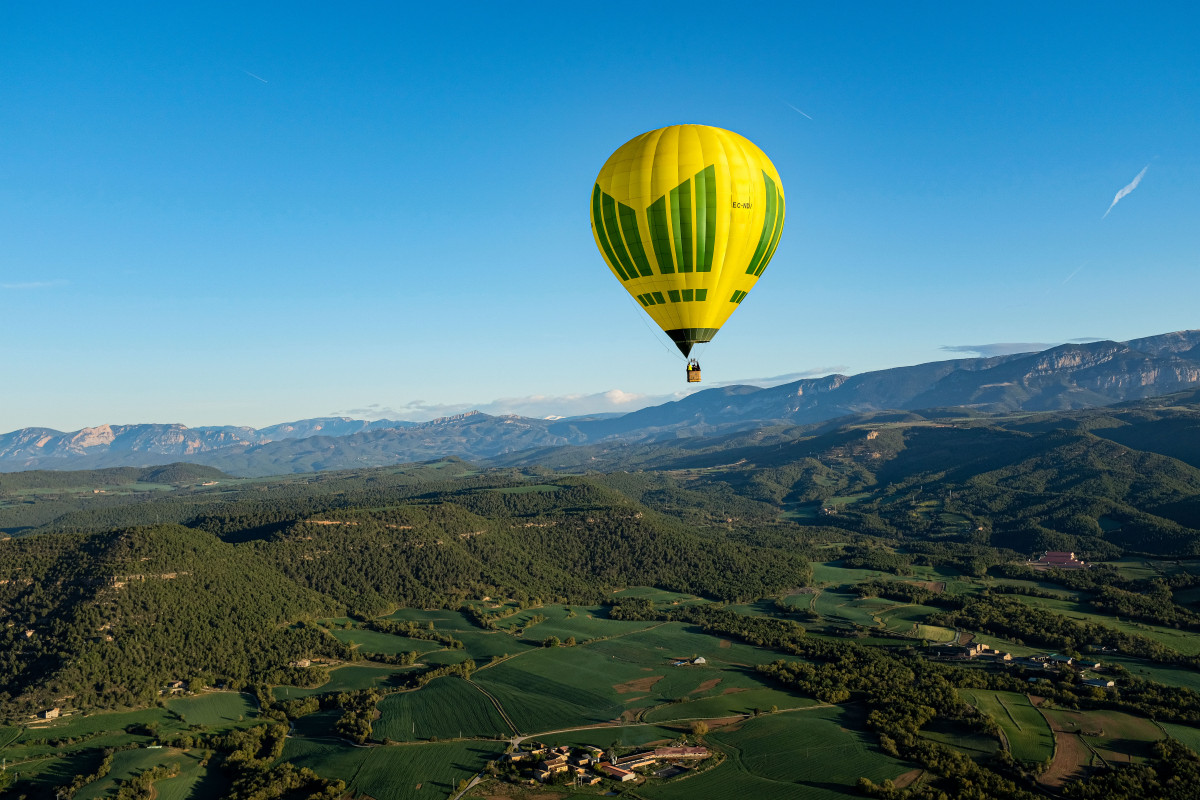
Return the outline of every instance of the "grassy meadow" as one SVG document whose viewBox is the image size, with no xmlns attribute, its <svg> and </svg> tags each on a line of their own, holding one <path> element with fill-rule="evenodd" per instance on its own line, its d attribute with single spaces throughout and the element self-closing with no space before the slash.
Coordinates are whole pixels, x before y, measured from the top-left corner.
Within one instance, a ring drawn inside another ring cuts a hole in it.
<svg viewBox="0 0 1200 800">
<path fill-rule="evenodd" d="M 638 792 L 650 800 L 682 800 L 699 797 L 727 800 L 756 797 L 784 800 L 817 800 L 847 797 L 860 776 L 878 782 L 896 778 L 913 766 L 882 753 L 851 710 L 837 707 L 817 707 L 759 717 L 710 733 L 707 739 L 727 754 L 724 762 L 710 771 L 684 779 L 643 787 Z"/>
<path fill-rule="evenodd" d="M 1004 731 L 1009 749 L 1015 759 L 1029 763 L 1038 763 L 1048 759 L 1054 754 L 1054 740 L 1052 731 L 1046 721 L 1025 695 L 1011 692 L 984 690 L 959 690 L 959 695 L 964 701 L 992 717 Z"/>
<path fill-rule="evenodd" d="M 489 698 L 473 685 L 458 677 L 446 677 L 434 680 L 418 690 L 387 695 L 378 705 L 380 717 L 373 725 L 375 739 L 400 742 L 467 737 L 472 738 L 489 738 L 510 736 L 514 733 L 501 716 Z"/>
</svg>

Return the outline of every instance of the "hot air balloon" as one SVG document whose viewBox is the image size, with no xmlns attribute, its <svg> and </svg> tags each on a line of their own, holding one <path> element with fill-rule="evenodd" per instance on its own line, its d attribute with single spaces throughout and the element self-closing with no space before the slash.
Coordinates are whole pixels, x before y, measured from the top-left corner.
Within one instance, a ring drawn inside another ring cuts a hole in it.
<svg viewBox="0 0 1200 800">
<path fill-rule="evenodd" d="M 737 133 L 711 126 L 690 124 L 669 126 L 641 134 L 620 147 L 603 165 L 591 193 L 591 224 L 596 243 L 609 269 L 687 358 L 695 344 L 709 342 L 757 282 L 775 252 L 784 225 L 785 203 L 781 181 L 773 164 L 757 146 Z M 689 361 L 688 381 L 700 381 L 698 363 Z"/>
</svg>

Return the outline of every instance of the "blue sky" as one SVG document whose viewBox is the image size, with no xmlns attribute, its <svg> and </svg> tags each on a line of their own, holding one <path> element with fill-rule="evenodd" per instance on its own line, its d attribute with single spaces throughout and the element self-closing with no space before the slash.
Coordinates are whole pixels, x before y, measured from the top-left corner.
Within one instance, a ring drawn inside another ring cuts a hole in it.
<svg viewBox="0 0 1200 800">
<path fill-rule="evenodd" d="M 417 10 L 392 4 L 77 3 L 0 5 L 0 431 L 35 425 L 67 430 L 104 423 L 265 424 L 328 414 L 418 419 L 470 408 L 542 415 L 630 409 L 684 390 L 682 363 L 607 270 L 590 235 L 586 202 L 596 173 L 612 150 L 642 131 L 684 121 L 734 129 L 757 143 L 778 167 L 788 199 L 788 219 L 777 254 L 755 290 L 702 355 L 706 385 L 881 368 L 961 356 L 963 347 L 1140 336 L 1200 326 L 1200 57 L 1195 42 L 1200 14 L 1185 5 L 866 3 L 729 4 L 602 4 L 432 4 Z M 1141 183 L 1102 219 L 1114 196 L 1149 164 Z"/>
</svg>

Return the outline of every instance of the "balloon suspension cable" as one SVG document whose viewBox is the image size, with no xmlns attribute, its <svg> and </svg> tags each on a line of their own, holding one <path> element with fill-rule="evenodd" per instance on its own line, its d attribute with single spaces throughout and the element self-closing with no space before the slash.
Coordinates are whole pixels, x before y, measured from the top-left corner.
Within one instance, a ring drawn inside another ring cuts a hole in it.
<svg viewBox="0 0 1200 800">
<path fill-rule="evenodd" d="M 628 296 L 637 316 L 643 323 L 651 333 L 655 340 L 659 343 L 670 353 L 674 356 L 686 362 L 688 359 L 681 354 L 678 349 L 666 343 L 660 335 L 661 331 L 657 331 L 647 323 L 646 318 L 647 316 L 632 296 Z"/>
</svg>

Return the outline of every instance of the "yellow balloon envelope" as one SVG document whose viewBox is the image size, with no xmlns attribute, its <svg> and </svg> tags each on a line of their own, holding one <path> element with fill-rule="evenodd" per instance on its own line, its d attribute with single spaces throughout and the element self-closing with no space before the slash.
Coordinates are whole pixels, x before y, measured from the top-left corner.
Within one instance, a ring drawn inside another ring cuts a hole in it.
<svg viewBox="0 0 1200 800">
<path fill-rule="evenodd" d="M 773 164 L 757 146 L 737 133 L 705 125 L 675 125 L 641 134 L 623 145 L 603 165 L 592 192 L 591 221 L 596 244 L 614 275 L 687 357 L 695 343 L 709 342 L 754 286 L 776 250 L 783 227 L 786 206 L 781 181 Z"/>
</svg>

